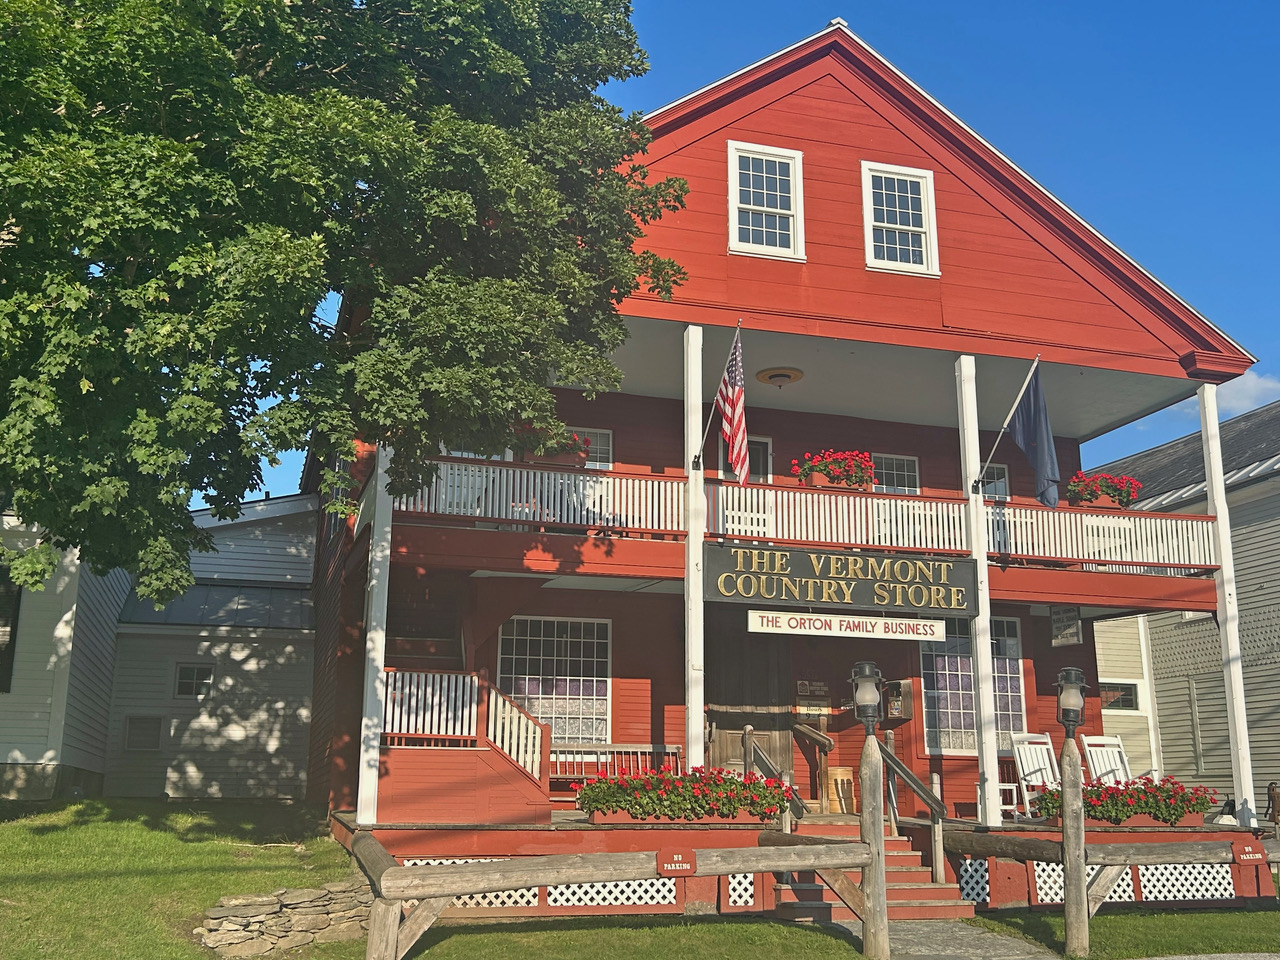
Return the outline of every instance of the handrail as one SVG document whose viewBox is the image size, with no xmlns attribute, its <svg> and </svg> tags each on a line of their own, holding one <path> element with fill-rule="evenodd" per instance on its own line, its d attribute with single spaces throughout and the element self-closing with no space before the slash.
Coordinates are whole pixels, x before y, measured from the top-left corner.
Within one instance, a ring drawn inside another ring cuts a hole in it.
<svg viewBox="0 0 1280 960">
<path fill-rule="evenodd" d="M 549 792 L 551 731 L 549 726 L 540 721 L 494 685 L 486 682 L 485 687 L 489 695 L 487 727 L 488 739 Z M 496 702 L 492 694 L 497 694 Z"/>
<path fill-rule="evenodd" d="M 834 747 L 835 743 L 833 739 L 825 734 L 803 723 L 795 723 L 792 728 L 793 732 L 813 742 L 824 752 L 830 752 Z"/>
<path fill-rule="evenodd" d="M 946 818 L 946 807 L 942 800 L 935 796 L 929 788 L 881 741 L 876 739 L 881 755 L 885 763 L 925 804 L 933 814 L 940 818 Z"/>
</svg>

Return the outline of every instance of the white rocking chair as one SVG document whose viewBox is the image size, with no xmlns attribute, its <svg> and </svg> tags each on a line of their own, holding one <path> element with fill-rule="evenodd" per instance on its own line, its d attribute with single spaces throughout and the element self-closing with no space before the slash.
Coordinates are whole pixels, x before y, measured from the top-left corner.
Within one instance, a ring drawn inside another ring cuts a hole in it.
<svg viewBox="0 0 1280 960">
<path fill-rule="evenodd" d="M 1062 784 L 1058 763 L 1049 734 L 1014 733 L 1012 737 L 1013 753 L 1017 772 L 1018 786 L 1023 808 L 1023 817 L 1027 819 L 1039 819 L 1033 812 L 1033 802 L 1045 787 L 1056 788 Z"/>
<path fill-rule="evenodd" d="M 1133 779 L 1128 759 L 1121 739 L 1113 736 L 1082 736 L 1081 741 L 1088 770 L 1091 778 L 1109 785 L 1115 785 Z"/>
</svg>

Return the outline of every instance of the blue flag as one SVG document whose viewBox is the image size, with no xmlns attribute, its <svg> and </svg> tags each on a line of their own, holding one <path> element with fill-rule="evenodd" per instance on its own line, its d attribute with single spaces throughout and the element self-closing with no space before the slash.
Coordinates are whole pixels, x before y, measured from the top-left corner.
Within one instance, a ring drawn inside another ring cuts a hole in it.
<svg viewBox="0 0 1280 960">
<path fill-rule="evenodd" d="M 1045 399 L 1040 383 L 1038 367 L 1031 376 L 1026 389 L 1012 416 L 1009 426 L 1009 435 L 1025 454 L 1035 473 L 1036 498 L 1047 507 L 1056 508 L 1059 501 L 1058 486 L 1060 477 L 1057 457 Z"/>
</svg>

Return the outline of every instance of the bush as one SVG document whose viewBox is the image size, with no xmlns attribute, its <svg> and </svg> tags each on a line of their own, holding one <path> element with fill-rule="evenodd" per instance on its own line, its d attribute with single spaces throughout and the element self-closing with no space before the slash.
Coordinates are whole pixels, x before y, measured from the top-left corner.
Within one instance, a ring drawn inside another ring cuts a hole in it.
<svg viewBox="0 0 1280 960">
<path fill-rule="evenodd" d="M 750 772 L 743 776 L 718 768 L 695 768 L 684 774 L 675 774 L 668 765 L 657 771 L 643 771 L 636 774 L 591 779 L 571 786 L 577 792 L 579 808 L 587 812 L 624 812 L 637 819 L 660 817 L 689 820 L 717 817 L 731 819 L 744 811 L 767 822 L 778 818 L 792 796 L 792 788 L 780 780 L 769 778 Z"/>
<path fill-rule="evenodd" d="M 1108 784 L 1101 781 L 1089 781 L 1083 786 L 1084 815 L 1118 825 L 1134 815 L 1145 814 L 1161 822 L 1175 825 L 1190 813 L 1207 813 L 1216 801 L 1217 791 L 1200 784 L 1189 789 L 1173 777 L 1166 776 L 1157 782 L 1148 776 L 1117 784 Z M 1037 801 L 1038 812 L 1043 816 L 1060 816 L 1062 808 L 1061 788 L 1044 788 Z"/>
</svg>

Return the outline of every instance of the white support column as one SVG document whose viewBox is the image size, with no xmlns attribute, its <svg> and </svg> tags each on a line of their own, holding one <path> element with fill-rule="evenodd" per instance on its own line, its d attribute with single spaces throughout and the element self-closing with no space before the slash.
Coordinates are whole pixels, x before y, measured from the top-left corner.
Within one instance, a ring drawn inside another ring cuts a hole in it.
<svg viewBox="0 0 1280 960">
<path fill-rule="evenodd" d="M 980 486 L 976 493 L 973 489 L 974 481 L 980 478 L 982 467 L 977 408 L 975 362 L 972 355 L 962 355 L 956 360 L 956 374 L 962 481 L 967 496 L 966 511 L 966 527 L 972 556 L 977 564 L 977 615 L 972 619 L 970 628 L 974 668 L 974 686 L 978 757 L 978 818 L 983 824 L 995 826 L 1001 823 L 997 736 L 995 716 L 994 669 L 990 625 L 990 601 L 987 529 L 984 500 Z"/>
<path fill-rule="evenodd" d="M 693 460 L 698 455 L 703 433 L 703 332 L 700 326 L 688 325 L 684 335 L 684 461 L 688 476 L 685 493 L 686 538 L 684 596 L 685 606 L 685 693 L 686 709 L 685 760 L 687 767 L 703 766 L 706 761 L 705 727 L 704 652 L 703 546 L 706 528 L 706 505 L 703 470 L 693 468 Z"/>
<path fill-rule="evenodd" d="M 1254 825 L 1257 821 L 1239 633 L 1239 616 L 1229 511 L 1226 494 L 1220 440 L 1216 385 L 1206 382 L 1198 390 L 1206 482 L 1207 512 L 1216 518 L 1213 527 L 1215 551 L 1219 567 L 1215 575 L 1217 594 L 1217 616 L 1220 634 L 1227 705 L 1228 728 L 1237 816 L 1242 825 Z"/>
<path fill-rule="evenodd" d="M 364 611 L 365 649 L 363 706 L 356 819 L 360 827 L 377 823 L 380 750 L 385 694 L 385 649 L 392 533 L 392 499 L 386 488 L 390 452 L 385 446 L 378 446 L 375 468 L 364 505 L 370 510 L 369 558 Z"/>
</svg>

